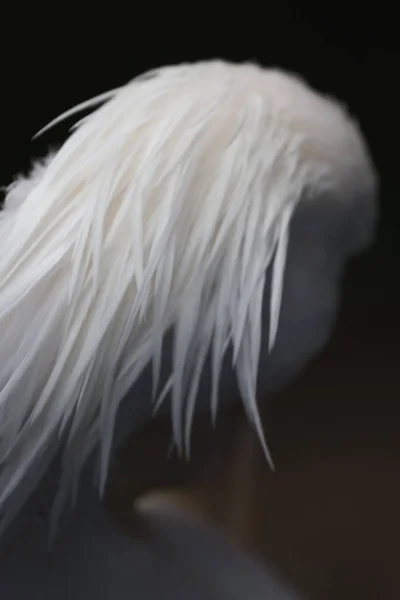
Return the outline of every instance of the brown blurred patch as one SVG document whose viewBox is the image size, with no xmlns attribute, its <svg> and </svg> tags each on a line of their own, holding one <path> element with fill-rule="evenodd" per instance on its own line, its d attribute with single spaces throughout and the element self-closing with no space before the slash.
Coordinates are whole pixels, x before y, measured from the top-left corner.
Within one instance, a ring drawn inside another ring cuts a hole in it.
<svg viewBox="0 0 400 600">
<path fill-rule="evenodd" d="M 178 503 L 207 519 L 251 551 L 271 561 L 312 600 L 400 598 L 400 583 L 398 575 L 398 540 L 400 536 L 400 421 L 398 413 L 399 389 L 395 348 L 378 330 L 367 338 L 339 333 L 323 356 L 292 386 L 269 402 L 263 416 L 277 471 L 271 473 L 255 436 L 248 426 L 239 407 L 222 417 L 215 432 L 207 419 L 197 423 L 194 432 L 192 460 L 189 465 L 175 456 L 167 459 L 170 436 L 170 424 L 164 421 L 153 424 L 124 449 L 112 474 L 108 497 L 110 510 L 132 526 L 132 504 L 134 499 L 150 491 L 163 490 Z M 129 531 L 135 535 L 135 526 Z"/>
</svg>

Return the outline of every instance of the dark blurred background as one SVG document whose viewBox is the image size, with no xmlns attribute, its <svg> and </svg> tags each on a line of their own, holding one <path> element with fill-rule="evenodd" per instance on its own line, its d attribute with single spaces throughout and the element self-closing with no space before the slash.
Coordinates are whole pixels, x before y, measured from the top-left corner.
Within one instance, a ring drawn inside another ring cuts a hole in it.
<svg viewBox="0 0 400 600">
<path fill-rule="evenodd" d="M 236 61 L 253 59 L 267 66 L 277 66 L 301 73 L 315 88 L 341 98 L 360 120 L 381 177 L 381 215 L 375 247 L 350 267 L 345 284 L 342 310 L 332 343 L 307 376 L 271 405 L 265 420 L 270 443 L 285 481 L 271 499 L 269 525 L 274 547 L 269 554 L 286 563 L 300 564 L 307 546 L 315 558 L 329 546 L 324 568 L 330 572 L 332 587 L 324 594 L 320 592 L 312 598 L 400 598 L 396 555 L 400 521 L 397 513 L 400 499 L 400 420 L 399 413 L 400 305 L 399 266 L 400 250 L 400 52 L 398 20 L 388 2 L 370 5 L 299 2 L 285 2 L 222 8 L 220 23 L 217 19 L 217 4 L 208 9 L 191 3 L 179 11 L 166 5 L 170 17 L 163 22 L 157 6 L 142 7 L 147 16 L 137 13 L 134 4 L 98 3 L 93 12 L 54 3 L 49 11 L 9 4 L 3 15 L 1 49 L 2 90 L 0 184 L 6 185 L 15 173 L 27 169 L 32 157 L 42 155 L 65 138 L 68 123 L 59 126 L 35 142 L 29 140 L 41 127 L 64 110 L 96 94 L 122 84 L 143 71 L 164 64 L 218 57 Z M 303 508 L 293 512 L 295 496 Z M 304 546 L 298 541 L 308 536 Z"/>
</svg>

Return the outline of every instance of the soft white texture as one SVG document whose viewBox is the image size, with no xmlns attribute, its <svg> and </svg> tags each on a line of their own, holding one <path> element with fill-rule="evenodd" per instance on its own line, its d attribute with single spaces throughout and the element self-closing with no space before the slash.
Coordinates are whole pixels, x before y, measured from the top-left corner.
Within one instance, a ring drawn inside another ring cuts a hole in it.
<svg viewBox="0 0 400 600">
<path fill-rule="evenodd" d="M 171 390 L 173 433 L 178 446 L 188 445 L 197 389 L 206 357 L 211 351 L 213 376 L 212 410 L 218 405 L 218 379 L 224 353 L 231 343 L 234 349 L 235 367 L 243 402 L 265 446 L 257 409 L 256 390 L 261 334 L 261 314 L 266 268 L 273 263 L 269 340 L 272 348 L 277 333 L 290 220 L 306 189 L 309 198 L 327 188 L 336 189 L 339 202 L 355 176 L 367 189 L 371 184 L 369 160 L 357 127 L 339 105 L 316 94 L 297 78 L 250 64 L 236 65 L 215 61 L 161 69 L 81 106 L 77 110 L 110 100 L 75 126 L 73 134 L 49 162 L 35 168 L 28 179 L 20 178 L 10 187 L 0 222 L 2 245 L 0 265 L 0 510 L 31 470 L 37 468 L 45 448 L 57 449 L 61 436 L 66 436 L 64 455 L 64 483 L 72 484 L 91 451 L 101 442 L 101 489 L 105 482 L 115 417 L 120 402 L 149 361 L 153 363 L 154 389 L 163 398 Z M 163 339 L 170 327 L 174 329 L 173 368 L 166 390 L 157 390 Z"/>
</svg>

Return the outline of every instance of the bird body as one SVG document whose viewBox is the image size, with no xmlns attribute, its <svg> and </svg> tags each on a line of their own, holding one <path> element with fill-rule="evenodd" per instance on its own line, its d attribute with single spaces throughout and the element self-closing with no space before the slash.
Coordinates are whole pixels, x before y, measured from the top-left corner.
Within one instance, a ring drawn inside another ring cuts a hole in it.
<svg viewBox="0 0 400 600">
<path fill-rule="evenodd" d="M 111 451 L 158 410 L 171 411 L 172 433 L 178 450 L 189 452 L 191 426 L 196 410 L 210 410 L 214 419 L 218 408 L 238 393 L 268 455 L 256 399 L 286 382 L 321 349 L 329 337 L 336 313 L 341 274 L 348 258 L 365 247 L 373 235 L 376 207 L 376 173 L 358 125 L 336 101 L 318 94 L 297 76 L 255 65 L 212 61 L 161 68 L 71 110 L 63 118 L 105 102 L 101 107 L 79 121 L 60 150 L 34 166 L 30 174 L 16 179 L 8 189 L 0 219 L 2 250 L 0 258 L 0 508 L 4 528 L 14 518 L 58 452 L 62 453 L 57 513 L 95 450 L 98 488 L 104 490 Z"/>
</svg>

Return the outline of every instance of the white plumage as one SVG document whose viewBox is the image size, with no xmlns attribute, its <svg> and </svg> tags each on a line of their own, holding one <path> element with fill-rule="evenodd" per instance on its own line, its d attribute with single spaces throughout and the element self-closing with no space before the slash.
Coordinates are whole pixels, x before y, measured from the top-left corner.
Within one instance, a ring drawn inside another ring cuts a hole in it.
<svg viewBox="0 0 400 600">
<path fill-rule="evenodd" d="M 331 202 L 353 207 L 360 198 L 371 200 L 375 193 L 375 175 L 358 127 L 338 104 L 317 94 L 298 78 L 251 64 L 237 65 L 217 61 L 163 68 L 80 106 L 69 114 L 107 100 L 102 107 L 78 123 L 69 139 L 55 155 L 10 186 L 0 221 L 2 248 L 0 260 L 0 510 L 10 511 L 9 502 L 28 474 L 38 469 L 45 450 L 51 457 L 64 439 L 64 482 L 73 483 L 91 451 L 101 443 L 101 489 L 105 481 L 116 414 L 120 403 L 148 363 L 152 361 L 154 391 L 164 399 L 170 392 L 174 440 L 180 448 L 188 445 L 199 383 L 207 356 L 211 356 L 212 375 L 211 406 L 214 414 L 218 404 L 218 383 L 225 351 L 231 346 L 239 389 L 248 413 L 263 440 L 256 399 L 261 342 L 264 289 L 268 266 L 272 265 L 269 310 L 269 347 L 273 348 L 278 329 L 290 223 L 299 203 L 317 201 L 326 194 Z M 164 335 L 172 328 L 174 334 L 172 370 L 165 388 L 158 388 Z"/>
</svg>

